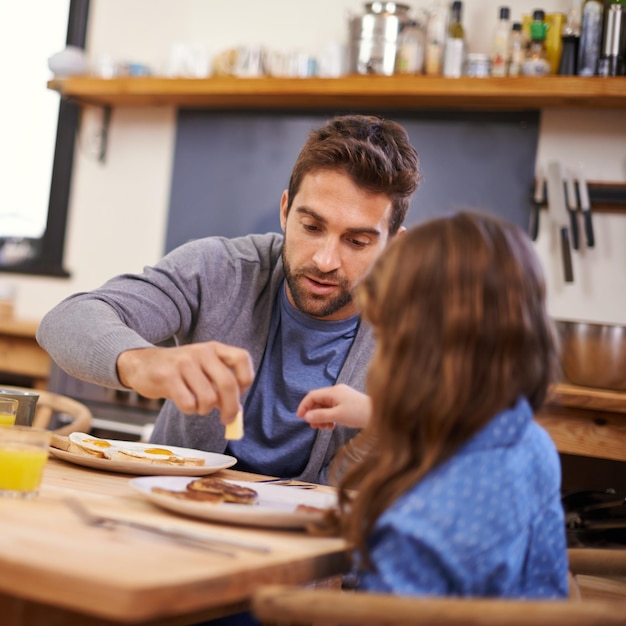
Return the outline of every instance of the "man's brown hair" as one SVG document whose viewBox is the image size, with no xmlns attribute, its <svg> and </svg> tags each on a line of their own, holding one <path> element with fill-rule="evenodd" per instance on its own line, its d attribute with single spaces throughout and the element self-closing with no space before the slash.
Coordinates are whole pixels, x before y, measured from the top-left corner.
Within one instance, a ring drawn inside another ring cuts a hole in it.
<svg viewBox="0 0 626 626">
<path fill-rule="evenodd" d="M 335 170 L 344 171 L 356 185 L 373 193 L 382 193 L 388 195 L 392 201 L 393 210 L 389 226 L 390 237 L 396 234 L 406 217 L 411 197 L 418 185 L 420 177 L 418 154 L 411 144 L 406 130 L 398 123 L 373 116 L 357 115 L 347 115 L 333 118 L 321 127 L 311 132 L 296 161 L 290 179 L 288 193 L 288 212 L 306 174 L 322 170 Z"/>
</svg>

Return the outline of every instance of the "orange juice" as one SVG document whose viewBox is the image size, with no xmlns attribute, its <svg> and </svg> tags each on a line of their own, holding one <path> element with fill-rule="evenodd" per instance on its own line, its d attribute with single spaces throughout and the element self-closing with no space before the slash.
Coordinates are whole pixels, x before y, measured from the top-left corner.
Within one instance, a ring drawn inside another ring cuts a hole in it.
<svg viewBox="0 0 626 626">
<path fill-rule="evenodd" d="M 48 456 L 47 450 L 40 447 L 8 443 L 0 446 L 0 490 L 22 492 L 32 492 L 37 490 L 40 486 L 44 467 Z"/>
<path fill-rule="evenodd" d="M 6 413 L 4 412 L 0 412 L 0 426 L 10 426 L 14 425 L 16 417 L 16 415 L 14 414 Z"/>
<path fill-rule="evenodd" d="M 17 399 L 5 397 L 0 393 L 0 426 L 12 426 L 15 424 L 19 403 Z"/>
</svg>

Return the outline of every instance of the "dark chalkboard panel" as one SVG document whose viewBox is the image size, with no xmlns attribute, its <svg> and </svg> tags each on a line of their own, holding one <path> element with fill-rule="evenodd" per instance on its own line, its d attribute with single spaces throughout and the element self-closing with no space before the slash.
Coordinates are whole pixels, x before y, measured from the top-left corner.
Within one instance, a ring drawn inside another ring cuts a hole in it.
<svg viewBox="0 0 626 626">
<path fill-rule="evenodd" d="M 282 192 L 287 186 L 293 163 L 310 130 L 321 124 L 333 114 L 274 113 L 256 112 L 236 113 L 181 109 L 178 114 L 177 134 L 166 243 L 166 252 L 189 240 L 209 235 L 235 236 L 252 232 L 279 230 L 279 203 Z M 539 112 L 519 113 L 440 113 L 419 111 L 382 114 L 403 124 L 419 153 L 424 179 L 413 200 L 406 225 L 413 225 L 431 217 L 462 209 L 480 210 L 501 216 L 523 227 L 527 227 L 539 125 Z"/>
</svg>

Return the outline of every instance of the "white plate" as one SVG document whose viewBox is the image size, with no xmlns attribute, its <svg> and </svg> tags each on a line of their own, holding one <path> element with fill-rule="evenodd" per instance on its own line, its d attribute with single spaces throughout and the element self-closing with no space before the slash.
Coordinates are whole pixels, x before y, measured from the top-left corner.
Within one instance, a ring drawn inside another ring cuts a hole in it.
<svg viewBox="0 0 626 626">
<path fill-rule="evenodd" d="M 156 505 L 177 513 L 206 520 L 242 525 L 259 526 L 277 528 L 302 528 L 310 523 L 318 521 L 322 518 L 323 512 L 296 512 L 296 507 L 301 504 L 325 509 L 336 505 L 336 494 L 331 492 L 298 489 L 298 487 L 242 481 L 227 481 L 236 484 L 254 489 L 258 494 L 258 502 L 253 505 L 226 503 L 213 504 L 206 502 L 188 501 L 152 492 L 153 486 L 173 490 L 184 490 L 192 478 L 165 476 L 150 476 L 149 477 L 130 479 L 130 485 Z"/>
<path fill-rule="evenodd" d="M 159 444 L 158 448 L 165 448 L 180 456 L 202 458 L 206 461 L 203 466 L 180 466 L 160 464 L 137 461 L 114 461 L 109 459 L 77 454 L 51 447 L 49 449 L 50 454 L 62 460 L 82 466 L 100 470 L 139 475 L 200 476 L 207 475 L 232 466 L 237 462 L 236 458 L 227 455 L 191 449 Z M 111 440 L 107 440 L 113 445 L 119 445 L 128 448 L 143 449 L 154 448 L 156 444 Z"/>
</svg>

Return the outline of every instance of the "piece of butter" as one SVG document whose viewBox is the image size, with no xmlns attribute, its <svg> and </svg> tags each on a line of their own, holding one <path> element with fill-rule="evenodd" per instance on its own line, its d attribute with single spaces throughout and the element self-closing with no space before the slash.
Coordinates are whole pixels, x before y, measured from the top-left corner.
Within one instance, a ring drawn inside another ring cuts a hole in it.
<svg viewBox="0 0 626 626">
<path fill-rule="evenodd" d="M 244 431 L 243 426 L 243 414 L 242 410 L 239 410 L 234 420 L 230 423 L 225 426 L 225 439 L 230 440 L 239 440 L 243 438 Z"/>
</svg>

